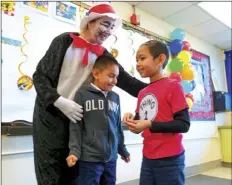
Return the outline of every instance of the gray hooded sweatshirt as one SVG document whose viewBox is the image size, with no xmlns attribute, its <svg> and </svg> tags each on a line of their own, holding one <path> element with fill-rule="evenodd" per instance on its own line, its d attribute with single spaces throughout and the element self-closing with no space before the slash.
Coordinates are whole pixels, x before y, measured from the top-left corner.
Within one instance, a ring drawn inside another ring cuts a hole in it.
<svg viewBox="0 0 232 185">
<path fill-rule="evenodd" d="M 70 122 L 70 132 L 69 143 L 70 155 L 72 154 L 78 157 L 78 159 L 82 161 L 95 162 L 106 162 L 116 160 L 118 154 L 125 158 L 130 155 L 127 150 L 124 143 L 124 136 L 121 123 L 120 106 L 119 95 L 112 91 L 108 92 L 106 96 L 102 92 L 91 85 L 80 88 L 77 92 L 74 101 L 81 105 L 83 108 L 83 116 L 82 120 L 76 123 Z"/>
</svg>

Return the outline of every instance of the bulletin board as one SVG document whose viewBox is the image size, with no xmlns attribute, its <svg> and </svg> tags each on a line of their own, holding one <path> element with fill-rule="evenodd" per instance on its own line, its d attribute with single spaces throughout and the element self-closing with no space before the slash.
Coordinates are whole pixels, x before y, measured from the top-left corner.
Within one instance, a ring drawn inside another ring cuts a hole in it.
<svg viewBox="0 0 232 185">
<path fill-rule="evenodd" d="M 215 114 L 213 104 L 213 88 L 211 74 L 210 61 L 210 57 L 202 53 L 195 50 L 192 50 L 192 54 L 191 63 L 195 70 L 195 75 L 196 73 L 195 79 L 196 85 L 194 89 L 191 93 L 192 93 L 194 98 L 194 102 L 193 107 L 190 113 L 191 120 L 196 121 L 206 121 L 215 120 Z"/>
</svg>

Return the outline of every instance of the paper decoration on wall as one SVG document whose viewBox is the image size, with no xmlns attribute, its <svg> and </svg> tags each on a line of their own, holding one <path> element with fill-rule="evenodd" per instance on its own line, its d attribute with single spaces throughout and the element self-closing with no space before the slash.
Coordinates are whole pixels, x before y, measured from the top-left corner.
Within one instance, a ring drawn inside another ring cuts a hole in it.
<svg viewBox="0 0 232 185">
<path fill-rule="evenodd" d="M 34 10 L 39 13 L 41 13 L 45 15 L 48 15 L 49 2 L 45 1 L 24 1 L 26 2 L 22 2 L 24 6 L 26 6 Z"/>
<path fill-rule="evenodd" d="M 117 59 L 118 53 L 119 53 L 117 49 L 113 48 L 111 49 L 111 53 L 115 59 L 116 57 Z"/>
<path fill-rule="evenodd" d="M 25 91 L 30 90 L 33 86 L 33 81 L 29 76 L 25 75 L 21 77 L 20 77 L 17 82 L 18 87 L 20 90 L 24 90 Z"/>
<path fill-rule="evenodd" d="M 77 6 L 75 4 L 67 2 L 56 2 L 55 9 L 54 7 L 53 14 L 54 18 L 55 18 L 62 21 L 73 24 L 77 24 L 77 20 L 76 16 L 77 12 Z"/>
<path fill-rule="evenodd" d="M 9 2 L 4 1 L 6 2 L 1 2 L 2 13 L 3 11 L 5 15 L 6 14 L 10 16 L 14 16 L 15 6 L 15 2 L 11 1 L 10 2 L 8 1 Z"/>
<path fill-rule="evenodd" d="M 33 86 L 33 82 L 32 78 L 24 74 L 21 70 L 21 65 L 27 61 L 28 59 L 28 55 L 24 52 L 23 48 L 28 44 L 28 42 L 25 36 L 26 35 L 28 31 L 26 25 L 29 24 L 30 24 L 29 19 L 28 15 L 27 17 L 26 15 L 24 18 L 24 26 L 25 32 L 23 33 L 24 45 L 21 46 L 20 50 L 24 57 L 26 58 L 25 61 L 21 62 L 18 66 L 18 70 L 19 72 L 22 76 L 18 79 L 17 84 L 17 85 L 20 90 L 24 90 L 25 91 L 30 90 Z"/>
<path fill-rule="evenodd" d="M 3 44 L 5 44 L 12 45 L 17 47 L 21 47 L 21 41 L 20 41 L 13 39 L 5 37 L 2 37 L 1 39 Z"/>
<path fill-rule="evenodd" d="M 134 41 L 133 43 L 133 39 L 130 37 L 133 35 L 133 31 L 131 30 L 127 30 L 128 34 L 129 32 L 128 40 L 130 40 L 128 45 L 128 49 L 129 47 L 132 51 L 132 55 L 131 53 L 132 57 L 135 53 L 135 51 L 133 47 L 132 48 Z M 133 77 L 135 73 L 135 71 L 132 61 L 131 63 L 131 67 L 129 72 Z"/>
<path fill-rule="evenodd" d="M 112 44 L 109 45 L 111 45 L 110 49 L 111 49 L 110 53 L 112 54 L 114 58 L 118 58 L 117 57 L 119 53 L 118 48 L 117 50 L 114 46 L 118 39 L 116 35 L 111 35 L 109 39 L 111 41 L 112 40 Z M 113 38 L 114 40 L 110 39 Z"/>
</svg>

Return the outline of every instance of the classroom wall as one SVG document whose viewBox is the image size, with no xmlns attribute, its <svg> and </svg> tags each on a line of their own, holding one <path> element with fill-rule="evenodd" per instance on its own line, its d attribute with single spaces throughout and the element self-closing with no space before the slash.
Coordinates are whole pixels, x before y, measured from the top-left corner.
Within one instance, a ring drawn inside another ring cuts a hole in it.
<svg viewBox="0 0 232 185">
<path fill-rule="evenodd" d="M 24 137 L 4 137 L 2 141 L 2 185 L 36 185 L 33 163 L 32 142 L 31 136 L 26 136 Z M 221 113 L 216 115 L 216 121 L 192 122 L 190 130 L 187 134 L 184 134 L 184 144 L 186 151 L 186 166 L 188 167 L 201 164 L 212 161 L 219 160 L 221 159 L 220 145 L 218 136 L 217 127 L 219 125 L 228 124 L 230 113 Z M 126 164 L 120 160 L 118 162 L 117 178 L 119 183 L 139 178 L 140 165 L 142 156 L 141 150 L 142 148 L 142 141 L 140 135 L 134 135 L 125 130 L 125 134 L 127 146 L 131 154 L 132 163 Z M 225 75 L 224 63 L 221 59 L 221 51 L 220 49 L 205 42 L 197 38 L 190 34 L 186 33 L 186 39 L 192 46 L 195 49 L 210 56 L 211 62 L 211 68 L 215 70 L 214 75 L 218 90 L 227 91 Z M 155 17 L 139 9 L 135 10 L 140 16 L 141 22 L 141 26 L 162 36 L 168 37 L 174 27 Z M 112 4 L 121 17 L 128 22 L 133 11 L 131 5 L 123 2 L 112 2 Z M 38 55 L 42 56 L 39 52 Z"/>
</svg>

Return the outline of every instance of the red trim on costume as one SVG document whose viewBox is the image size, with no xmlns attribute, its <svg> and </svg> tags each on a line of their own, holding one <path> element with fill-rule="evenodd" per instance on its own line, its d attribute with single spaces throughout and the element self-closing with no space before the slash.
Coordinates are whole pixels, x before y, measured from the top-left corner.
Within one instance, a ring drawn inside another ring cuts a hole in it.
<svg viewBox="0 0 232 185">
<path fill-rule="evenodd" d="M 106 4 L 100 4 L 102 5 L 97 5 L 90 9 L 89 12 L 89 13 L 93 13 L 92 12 L 100 14 L 111 13 L 115 14 L 115 12 L 112 7 Z"/>
<path fill-rule="evenodd" d="M 94 53 L 98 56 L 102 55 L 104 53 L 105 49 L 103 46 L 99 45 L 93 45 L 87 42 L 82 38 L 78 36 L 73 35 L 75 34 L 70 33 L 70 36 L 73 40 L 73 47 L 78 48 L 85 48 L 85 52 L 83 58 L 82 57 L 82 62 L 83 66 L 87 66 L 88 64 L 88 52 L 90 51 Z"/>
</svg>

